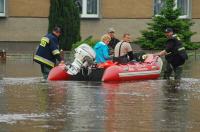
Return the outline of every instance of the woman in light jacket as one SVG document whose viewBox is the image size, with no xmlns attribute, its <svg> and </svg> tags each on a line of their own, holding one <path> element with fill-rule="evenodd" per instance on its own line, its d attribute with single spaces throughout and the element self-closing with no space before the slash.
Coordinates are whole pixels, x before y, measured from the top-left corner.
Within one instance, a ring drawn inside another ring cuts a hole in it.
<svg viewBox="0 0 200 132">
<path fill-rule="evenodd" d="M 95 59 L 96 63 L 102 63 L 106 62 L 106 61 L 111 59 L 110 55 L 109 54 L 109 49 L 107 45 L 108 45 L 111 39 L 109 35 L 107 34 L 106 34 L 101 37 L 101 41 L 97 42 L 95 46 L 94 45 L 95 54 L 96 52 L 96 57 Z"/>
</svg>

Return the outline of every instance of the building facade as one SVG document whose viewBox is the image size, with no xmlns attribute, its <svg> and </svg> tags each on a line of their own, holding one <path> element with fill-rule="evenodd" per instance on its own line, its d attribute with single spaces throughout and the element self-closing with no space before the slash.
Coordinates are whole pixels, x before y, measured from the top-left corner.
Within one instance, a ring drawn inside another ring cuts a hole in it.
<svg viewBox="0 0 200 132">
<path fill-rule="evenodd" d="M 146 29 L 147 23 L 151 21 L 152 16 L 156 15 L 160 10 L 163 5 L 163 0 L 76 0 L 77 4 L 81 11 L 81 36 L 83 39 L 92 34 L 97 40 L 102 34 L 106 33 L 107 29 L 111 27 L 115 28 L 117 37 L 121 38 L 122 34 L 127 32 L 131 34 L 133 38 L 133 40 L 141 36 L 140 31 Z M 34 42 L 39 41 L 42 35 L 46 34 L 48 26 L 48 19 L 50 3 L 50 0 L 0 0 L 0 41 L 5 42 L 13 42 L 17 41 L 28 42 Z M 176 0 L 176 7 L 180 7 L 182 12 L 181 19 L 192 19 L 195 23 L 193 27 L 192 26 L 192 31 L 197 32 L 192 38 L 192 41 L 196 42 L 200 42 L 200 8 L 198 8 L 200 4 L 200 0 Z"/>
</svg>

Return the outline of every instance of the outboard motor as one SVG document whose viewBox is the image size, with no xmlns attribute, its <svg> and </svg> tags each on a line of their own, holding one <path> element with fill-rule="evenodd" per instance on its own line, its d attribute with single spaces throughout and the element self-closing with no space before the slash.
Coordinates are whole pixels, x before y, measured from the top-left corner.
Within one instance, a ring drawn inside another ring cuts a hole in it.
<svg viewBox="0 0 200 132">
<path fill-rule="evenodd" d="M 85 44 L 81 44 L 80 46 L 75 49 L 75 58 L 72 64 L 66 66 L 67 72 L 67 73 L 71 75 L 75 75 L 80 71 L 81 67 L 87 67 L 93 64 L 94 62 L 95 57 L 96 55 L 94 51 L 89 45 Z"/>
</svg>

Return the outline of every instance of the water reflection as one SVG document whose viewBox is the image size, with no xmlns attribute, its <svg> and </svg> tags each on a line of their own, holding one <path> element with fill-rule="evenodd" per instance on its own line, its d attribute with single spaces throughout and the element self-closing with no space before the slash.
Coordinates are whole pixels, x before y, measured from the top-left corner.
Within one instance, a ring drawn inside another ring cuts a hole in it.
<svg viewBox="0 0 200 132">
<path fill-rule="evenodd" d="M 119 89 L 117 90 L 116 97 L 117 102 L 121 102 L 122 106 L 115 107 L 117 108 L 116 112 L 115 112 L 118 118 L 119 122 L 116 122 L 115 118 L 114 120 L 114 124 L 118 124 L 118 127 L 121 129 L 129 132 L 134 131 L 157 131 L 158 129 L 157 122 L 159 125 L 159 116 L 157 117 L 159 110 L 161 102 L 159 101 L 163 98 L 162 91 L 163 83 L 165 83 L 161 80 L 159 81 L 150 81 L 121 84 L 120 85 Z M 121 122 L 123 122 L 123 126 L 121 126 Z"/>
<path fill-rule="evenodd" d="M 1 81 L 0 96 L 0 130 L 3 131 L 60 131 L 86 131 L 113 132 L 118 131 L 122 132 L 143 131 L 194 131 L 199 129 L 199 120 L 198 116 L 200 113 L 199 107 L 200 91 L 198 88 L 200 85 L 199 80 L 191 79 L 185 79 L 178 88 L 174 89 L 170 87 L 171 84 L 163 80 L 156 80 L 134 82 L 114 83 L 86 82 L 53 82 L 41 83 L 38 78 L 28 78 L 29 82 L 25 79 L 8 78 Z"/>
<path fill-rule="evenodd" d="M 40 66 L 36 63 L 33 62 L 32 58 L 32 54 L 21 54 L 23 55 L 18 55 L 8 56 L 5 62 L 0 61 L 0 78 L 5 77 L 23 77 L 38 77 L 43 75 L 40 72 Z"/>
<path fill-rule="evenodd" d="M 0 131 L 41 131 L 58 132 L 62 131 L 77 132 L 122 132 L 145 131 L 151 132 L 160 131 L 167 131 L 171 132 L 184 131 L 198 131 L 200 128 L 200 103 L 200 79 L 199 81 L 200 74 L 196 71 L 199 71 L 199 61 L 190 60 L 191 66 L 187 63 L 185 67 L 184 77 L 179 86 L 172 81 L 156 80 L 116 83 L 87 82 L 69 81 L 47 82 L 44 83 L 40 82 L 40 69 L 28 59 L 10 59 L 0 65 L 1 75 L 3 77 L 0 81 Z"/>
<path fill-rule="evenodd" d="M 166 82 L 162 89 L 164 96 L 164 97 L 161 103 L 160 111 L 160 117 L 162 120 L 159 125 L 162 129 L 161 130 L 173 131 L 177 132 L 178 131 L 198 131 L 199 127 L 197 124 L 199 125 L 199 119 L 196 118 L 199 114 L 199 104 L 197 104 L 193 105 L 194 102 L 198 102 L 199 100 L 199 89 L 200 84 L 198 79 L 184 79 L 179 86 L 180 87 L 174 87 L 174 84 L 171 82 Z"/>
<path fill-rule="evenodd" d="M 161 110 L 160 115 L 161 120 L 160 125 L 162 129 L 165 129 L 169 131 L 187 131 L 187 130 L 189 127 L 187 122 L 189 121 L 188 116 L 188 110 L 189 108 L 187 94 L 188 91 L 183 89 L 181 84 L 179 87 L 173 87 L 177 84 L 174 84 L 174 82 L 169 82 L 167 81 L 163 88 L 164 97 L 161 103 Z"/>
</svg>

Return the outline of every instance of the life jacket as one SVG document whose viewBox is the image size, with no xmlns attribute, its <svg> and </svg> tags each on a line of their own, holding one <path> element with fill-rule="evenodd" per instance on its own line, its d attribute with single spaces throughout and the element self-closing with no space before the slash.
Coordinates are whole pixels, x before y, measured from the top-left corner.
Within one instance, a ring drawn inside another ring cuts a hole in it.
<svg viewBox="0 0 200 132">
<path fill-rule="evenodd" d="M 56 63 L 56 59 L 55 55 L 59 55 L 60 53 L 58 47 L 58 38 L 54 35 L 51 33 L 47 34 L 46 36 L 42 37 L 41 41 L 38 47 L 37 48 L 36 52 L 34 56 L 34 61 L 40 64 L 44 64 L 50 67 L 54 67 Z"/>
<path fill-rule="evenodd" d="M 184 61 L 188 59 L 188 56 L 185 50 L 185 47 L 183 47 L 181 42 L 179 38 L 176 36 L 172 36 L 174 37 L 170 39 L 167 41 L 167 45 L 169 43 L 173 43 L 173 45 L 168 53 L 165 57 L 168 62 L 172 64 L 173 67 L 177 67 L 184 64 L 186 62 Z"/>
</svg>

